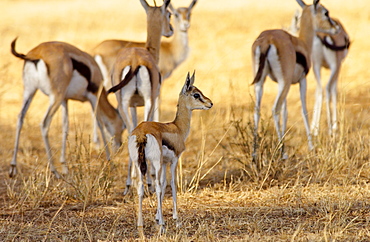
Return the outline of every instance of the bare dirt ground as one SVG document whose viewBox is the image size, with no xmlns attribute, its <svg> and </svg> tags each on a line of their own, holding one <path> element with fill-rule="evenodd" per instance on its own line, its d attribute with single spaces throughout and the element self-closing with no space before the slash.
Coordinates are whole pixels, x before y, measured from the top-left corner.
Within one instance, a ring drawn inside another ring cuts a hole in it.
<svg viewBox="0 0 370 242">
<path fill-rule="evenodd" d="M 370 64 L 369 47 L 370 3 L 366 0 L 322 0 L 332 16 L 340 18 L 351 38 L 352 43 L 349 54 L 344 63 L 338 86 L 340 128 L 335 138 L 328 137 L 324 108 L 320 135 L 315 140 L 315 151 L 308 151 L 305 132 L 301 115 L 298 86 L 293 86 L 288 97 L 288 131 L 286 135 L 287 160 L 280 160 L 276 153 L 277 141 L 271 116 L 271 109 L 277 90 L 276 84 L 267 79 L 263 98 L 261 128 L 261 146 L 262 168 L 258 171 L 251 158 L 252 142 L 254 95 L 252 85 L 251 44 L 263 29 L 288 27 L 294 12 L 299 6 L 294 0 L 226 1 L 199 0 L 193 11 L 189 36 L 191 51 L 188 59 L 164 82 L 162 90 L 161 120 L 168 121 L 174 117 L 178 94 L 188 71 L 196 70 L 196 84 L 215 104 L 210 111 L 194 112 L 191 132 L 179 168 L 178 185 L 179 189 L 178 200 L 181 226 L 177 228 L 171 216 L 172 204 L 169 192 L 164 203 L 164 210 L 167 232 L 160 236 L 155 221 L 156 197 L 151 195 L 144 200 L 144 230 L 147 241 L 370 241 L 369 139 L 370 121 L 369 116 Z M 58 180 L 50 173 L 39 126 L 48 105 L 48 100 L 41 92 L 35 96 L 25 120 L 18 156 L 19 175 L 12 179 L 8 178 L 9 163 L 13 153 L 16 123 L 22 100 L 22 62 L 10 54 L 10 42 L 18 36 L 17 50 L 23 54 L 42 42 L 56 40 L 68 42 L 88 52 L 102 40 L 115 38 L 120 39 L 146 40 L 145 13 L 138 0 L 126 1 L 81 0 L 49 1 L 4 0 L 0 2 L 2 13 L 0 17 L 0 140 L 0 241 L 133 241 L 139 238 L 136 226 L 137 199 L 134 193 L 128 196 L 122 196 L 127 172 L 127 150 L 125 144 L 109 163 L 106 159 L 104 150 L 95 148 L 91 141 L 92 124 L 89 104 L 70 101 L 70 129 L 67 154 L 70 174 Z M 57 165 L 61 147 L 61 112 L 55 115 L 50 132 L 50 140 Z M 311 71 L 308 77 L 308 109 L 311 118 L 314 99 L 315 80 Z M 191 1 L 173 0 L 174 7 L 187 6 Z M 330 73 L 323 71 L 323 80 L 327 80 Z M 115 105 L 115 98 L 113 94 L 110 99 Z"/>
</svg>

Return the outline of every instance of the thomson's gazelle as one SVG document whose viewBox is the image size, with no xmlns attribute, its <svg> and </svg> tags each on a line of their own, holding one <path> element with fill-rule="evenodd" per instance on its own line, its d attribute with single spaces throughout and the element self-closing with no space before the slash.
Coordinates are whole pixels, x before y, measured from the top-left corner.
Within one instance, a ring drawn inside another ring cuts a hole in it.
<svg viewBox="0 0 370 242">
<path fill-rule="evenodd" d="M 162 203 L 164 196 L 166 185 L 166 167 L 169 163 L 171 170 L 171 181 L 173 204 L 173 218 L 178 219 L 176 200 L 177 193 L 176 182 L 176 172 L 178 160 L 181 154 L 185 149 L 185 141 L 189 134 L 192 111 L 196 109 L 206 110 L 210 109 L 213 105 L 210 99 L 203 95 L 201 91 L 193 85 L 194 81 L 194 73 L 190 79 L 189 73 L 179 96 L 176 116 L 173 122 L 168 123 L 148 122 L 143 122 L 139 124 L 129 137 L 128 143 L 130 159 L 132 160 L 136 171 L 133 169 L 133 176 L 137 181 L 137 188 L 139 199 L 138 221 L 137 226 L 142 233 L 143 222 L 142 211 L 142 204 L 144 193 L 143 182 L 143 178 L 147 173 L 148 161 L 154 167 L 155 179 L 155 187 L 158 203 L 156 219 L 161 228 L 162 233 L 164 230 L 164 222 L 162 212 Z"/>
<path fill-rule="evenodd" d="M 158 97 L 161 84 L 161 76 L 157 65 L 158 63 L 161 36 L 171 36 L 173 32 L 170 22 L 170 14 L 167 8 L 171 0 L 165 0 L 162 6 L 158 7 L 149 6 L 145 0 L 139 0 L 147 13 L 147 39 L 145 48 L 140 47 L 122 48 L 118 53 L 112 71 L 112 83 L 114 86 L 107 92 L 116 92 L 116 95 L 118 103 L 119 111 L 125 123 L 129 133 L 137 126 L 136 106 L 145 106 L 144 120 L 152 120 L 154 108 L 154 104 Z M 134 112 L 130 118 L 129 111 L 132 106 L 131 112 Z"/>
<path fill-rule="evenodd" d="M 337 18 L 333 20 L 338 24 L 339 28 L 338 33 L 334 34 L 319 32 L 315 35 L 312 54 L 313 69 L 317 83 L 315 95 L 315 102 L 311 127 L 314 136 L 318 135 L 319 131 L 319 126 L 323 96 L 323 90 L 321 80 L 321 75 L 320 71 L 322 67 L 330 69 L 330 76 L 326 86 L 326 103 L 327 119 L 329 135 L 332 135 L 338 129 L 337 110 L 337 86 L 339 75 L 343 61 L 347 55 L 350 44 L 349 37 L 343 26 Z"/>
<path fill-rule="evenodd" d="M 48 134 L 51 121 L 58 108 L 62 105 L 63 122 L 62 147 L 60 160 L 63 174 L 67 174 L 68 170 L 65 158 L 67 136 L 69 127 L 68 116 L 68 108 L 67 103 L 69 99 L 81 101 L 90 101 L 93 110 L 96 114 L 97 122 L 102 131 L 103 124 L 108 131 L 113 136 L 114 146 L 118 148 L 121 144 L 121 137 L 124 126 L 123 122 L 118 113 L 108 101 L 106 92 L 102 85 L 103 79 L 100 70 L 93 58 L 88 54 L 69 44 L 62 42 L 48 42 L 42 43 L 34 48 L 25 55 L 15 51 L 16 38 L 11 45 L 11 51 L 15 56 L 24 60 L 23 75 L 23 79 L 24 87 L 22 108 L 18 118 L 14 151 L 9 174 L 12 178 L 16 173 L 17 155 L 20 135 L 25 115 L 38 88 L 49 97 L 49 106 L 41 124 L 41 130 L 50 166 L 51 172 L 55 173 L 56 177 L 60 177 L 54 166 L 53 157 L 49 142 Z M 110 154 L 104 135 L 101 131 L 106 151 L 107 158 L 110 159 Z"/>
<path fill-rule="evenodd" d="M 171 3 L 169 6 L 173 14 L 174 34 L 170 41 L 162 41 L 160 46 L 159 55 L 159 61 L 158 66 L 163 79 L 168 78 L 176 67 L 182 63 L 187 58 L 189 50 L 188 37 L 188 30 L 190 26 L 191 13 L 193 8 L 197 1 L 198 0 L 193 0 L 188 7 L 184 7 L 174 8 Z M 110 39 L 102 42 L 93 49 L 92 54 L 104 74 L 104 85 L 107 89 L 111 87 L 110 78 L 109 74 L 113 68 L 113 67 L 118 51 L 123 48 L 138 47 L 145 47 L 146 42 L 140 42 L 125 40 Z"/>
<path fill-rule="evenodd" d="M 323 87 L 321 79 L 321 69 L 322 67 L 330 69 L 330 76 L 326 86 L 326 96 L 327 119 L 329 135 L 332 135 L 338 129 L 337 112 L 337 85 L 342 63 L 347 56 L 350 45 L 350 39 L 348 34 L 339 19 L 333 18 L 331 19 L 337 23 L 339 28 L 338 32 L 334 34 L 323 32 L 317 32 L 313 40 L 312 55 L 311 55 L 314 74 L 317 82 L 315 96 L 315 103 L 313 111 L 313 116 L 311 124 L 311 128 L 313 135 L 317 136 L 319 133 L 320 119 L 323 100 Z M 298 10 L 294 15 L 290 29 L 294 33 L 298 33 L 301 14 Z"/>
<path fill-rule="evenodd" d="M 158 99 L 161 85 L 161 76 L 157 65 L 158 63 L 161 36 L 171 36 L 173 32 L 170 22 L 170 14 L 167 8 L 171 0 L 165 0 L 162 6 L 158 7 L 149 6 L 145 0 L 139 0 L 147 13 L 147 40 L 145 48 L 138 47 L 124 48 L 119 51 L 112 70 L 112 83 L 114 86 L 107 92 L 116 92 L 116 96 L 118 104 L 118 109 L 129 133 L 137 126 L 136 106 L 144 106 L 144 121 L 153 121 L 154 106 Z M 128 192 L 131 182 L 131 160 L 129 162 L 126 194 Z M 148 184 L 151 183 L 149 178 Z"/>
<path fill-rule="evenodd" d="M 254 70 L 254 78 L 253 83 L 255 86 L 255 94 L 256 98 L 254 120 L 255 124 L 254 137 L 254 147 L 253 158 L 256 159 L 258 144 L 258 125 L 260 117 L 260 107 L 263 91 L 263 87 L 267 74 L 274 81 L 278 83 L 278 93 L 272 110 L 275 126 L 279 141 L 282 141 L 286 130 L 287 114 L 287 109 L 286 98 L 291 85 L 296 83 L 300 83 L 300 93 L 302 108 L 302 113 L 307 136 L 309 149 L 313 149 L 312 139 L 311 137 L 306 104 L 306 77 L 311 65 L 310 55 L 312 50 L 313 39 L 317 31 L 332 33 L 336 33 L 338 29 L 337 24 L 329 17 L 329 13 L 327 9 L 319 3 L 319 0 L 314 0 L 313 5 L 306 5 L 302 0 L 296 0 L 303 9 L 298 39 L 284 30 L 267 30 L 262 32 L 252 45 L 252 58 Z M 280 152 L 286 157 L 283 146 Z"/>
</svg>

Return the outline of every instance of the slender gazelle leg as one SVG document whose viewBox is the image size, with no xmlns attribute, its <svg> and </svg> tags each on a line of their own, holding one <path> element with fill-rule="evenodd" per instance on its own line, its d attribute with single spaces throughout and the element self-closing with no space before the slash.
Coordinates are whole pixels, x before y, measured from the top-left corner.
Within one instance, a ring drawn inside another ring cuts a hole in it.
<svg viewBox="0 0 370 242">
<path fill-rule="evenodd" d="M 173 219 L 177 221 L 176 225 L 178 226 L 180 225 L 178 221 L 177 222 L 178 217 L 177 210 L 177 170 L 178 158 L 174 157 L 174 158 L 171 163 L 171 184 L 173 203 Z"/>
<path fill-rule="evenodd" d="M 281 154 L 284 159 L 288 157 L 287 156 L 284 152 L 284 144 L 283 140 L 285 133 L 286 124 L 287 120 L 286 121 L 287 116 L 283 116 L 287 114 L 286 107 L 286 97 L 289 91 L 290 87 L 290 85 L 283 81 L 282 82 L 278 82 L 278 93 L 277 97 L 273 106 L 272 112 L 273 114 L 276 132 L 277 132 L 279 141 L 282 145 L 281 150 Z M 279 124 L 282 119 L 283 125 Z M 281 112 L 283 107 L 284 107 L 285 111 Z"/>
<path fill-rule="evenodd" d="M 63 125 L 62 138 L 62 148 L 61 153 L 60 162 L 62 165 L 62 172 L 63 174 L 67 174 L 68 172 L 68 165 L 67 167 L 65 156 L 66 158 L 66 146 L 69 128 L 68 109 L 68 100 L 64 100 L 62 103 L 62 121 Z"/>
<path fill-rule="evenodd" d="M 24 118 L 28 110 L 37 89 L 35 88 L 29 89 L 31 88 L 25 88 L 24 90 L 22 107 L 18 117 L 16 132 L 16 135 L 14 149 L 12 160 L 10 164 L 10 168 L 9 175 L 10 177 L 14 177 L 16 175 L 17 171 L 16 167 L 17 161 L 17 156 L 19 145 L 20 135 L 23 125 Z"/>
<path fill-rule="evenodd" d="M 302 113 L 304 124 L 306 130 L 306 134 L 308 138 L 308 142 L 309 150 L 312 150 L 314 147 L 312 141 L 312 137 L 310 131 L 309 123 L 308 118 L 308 113 L 307 109 L 306 98 L 307 82 L 306 77 L 304 77 L 300 80 L 299 84 L 300 88 L 300 96 L 302 109 Z"/>
<path fill-rule="evenodd" d="M 259 81 L 255 83 L 254 88 L 256 102 L 255 100 L 254 117 L 254 146 L 252 156 L 254 161 L 258 160 L 257 159 L 257 152 L 259 144 L 258 137 L 258 131 L 260 116 L 260 109 L 263 93 L 263 88 L 265 80 L 266 80 L 267 72 L 265 69 L 263 69 L 261 77 Z M 255 65 L 253 66 L 254 76 L 256 75 L 258 69 L 260 56 L 260 50 L 261 49 L 257 48 L 255 58 L 255 62 L 254 60 Z"/>
<path fill-rule="evenodd" d="M 319 65 L 315 63 L 313 65 L 313 69 L 315 77 L 317 83 L 315 93 L 315 101 L 313 111 L 313 116 L 311 126 L 312 134 L 316 137 L 319 133 L 319 125 L 322 107 L 323 97 L 323 90 L 321 82 L 321 74 L 320 76 L 321 62 Z"/>
<path fill-rule="evenodd" d="M 53 155 L 52 154 L 48 135 L 51 122 L 52 118 L 64 100 L 59 99 L 61 98 L 54 97 L 50 95 L 50 103 L 47 111 L 43 120 L 41 124 L 41 131 L 45 146 L 46 151 L 49 161 L 50 169 L 52 173 L 54 173 L 57 178 L 60 178 L 60 176 L 56 169 L 54 165 Z"/>
<path fill-rule="evenodd" d="M 338 75 L 340 71 L 340 67 L 331 67 L 332 72 L 331 73 L 326 89 L 326 95 L 327 115 L 328 123 L 329 135 L 334 135 L 338 127 L 337 114 L 337 91 Z"/>
</svg>

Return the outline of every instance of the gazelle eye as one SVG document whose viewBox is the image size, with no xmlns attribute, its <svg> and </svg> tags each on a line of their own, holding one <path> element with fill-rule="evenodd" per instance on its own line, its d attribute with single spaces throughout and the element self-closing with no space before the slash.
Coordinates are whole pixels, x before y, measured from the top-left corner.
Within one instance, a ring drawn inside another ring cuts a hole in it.
<svg viewBox="0 0 370 242">
<path fill-rule="evenodd" d="M 196 99 L 199 99 L 200 97 L 201 96 L 197 93 L 196 93 L 192 96 Z"/>
</svg>

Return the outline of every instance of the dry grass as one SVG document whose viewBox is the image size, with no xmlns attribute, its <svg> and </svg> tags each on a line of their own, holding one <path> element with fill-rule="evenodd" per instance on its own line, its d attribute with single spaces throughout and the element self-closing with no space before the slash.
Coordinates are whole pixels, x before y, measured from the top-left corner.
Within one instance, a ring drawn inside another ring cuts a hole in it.
<svg viewBox="0 0 370 242">
<path fill-rule="evenodd" d="M 171 197 L 165 199 L 164 212 L 167 223 L 167 234 L 160 236 L 153 220 L 156 206 L 155 196 L 145 199 L 144 207 L 145 233 L 148 241 L 370 241 L 370 189 L 369 104 L 370 76 L 368 48 L 370 17 L 370 5 L 367 0 L 322 0 L 333 16 L 340 17 L 353 41 L 349 55 L 344 64 L 339 85 L 340 130 L 335 140 L 329 138 L 325 130 L 325 116 L 322 121 L 323 129 L 316 142 L 316 152 L 308 152 L 299 101 L 298 86 L 292 87 L 288 99 L 289 120 L 286 141 L 289 159 L 281 162 L 276 156 L 276 139 L 270 112 L 277 86 L 270 82 L 266 85 L 262 108 L 260 170 L 251 160 L 253 92 L 249 84 L 252 80 L 250 50 L 252 42 L 261 31 L 268 28 L 280 28 L 290 23 L 290 18 L 298 5 L 293 0 L 277 1 L 268 0 L 254 1 L 212 1 L 200 0 L 194 10 L 190 32 L 191 56 L 165 83 L 162 90 L 162 120 L 173 119 L 178 94 L 187 72 L 197 69 L 196 85 L 215 102 L 215 107 L 206 112 L 194 112 L 192 130 L 181 163 L 179 179 L 179 215 L 183 226 L 177 229 L 171 218 Z M 17 49 L 23 54 L 41 42 L 52 40 L 66 41 L 88 51 L 100 41 L 110 38 L 145 39 L 145 15 L 138 1 L 71 0 L 67 1 L 20 1 L 2 0 L 0 6 L 3 10 L 0 19 L 0 72 L 2 83 L 0 87 L 0 136 L 3 141 L 0 147 L 0 241 L 137 241 L 136 218 L 136 198 L 122 196 L 126 174 L 127 152 L 125 145 L 111 162 L 107 162 L 103 151 L 93 149 L 90 141 L 91 125 L 89 104 L 70 102 L 70 117 L 71 127 L 68 144 L 69 176 L 57 181 L 49 172 L 39 126 L 47 106 L 47 98 L 40 94 L 36 95 L 26 118 L 21 138 L 18 167 L 20 172 L 15 179 L 8 179 L 8 169 L 12 154 L 16 121 L 22 100 L 21 61 L 10 55 L 10 42 L 18 35 Z M 50 137 L 56 161 L 60 153 L 61 116 L 58 112 L 53 122 Z M 315 82 L 311 72 L 309 76 L 308 105 L 312 112 Z M 174 1 L 175 6 L 186 6 L 190 0 Z"/>
</svg>

